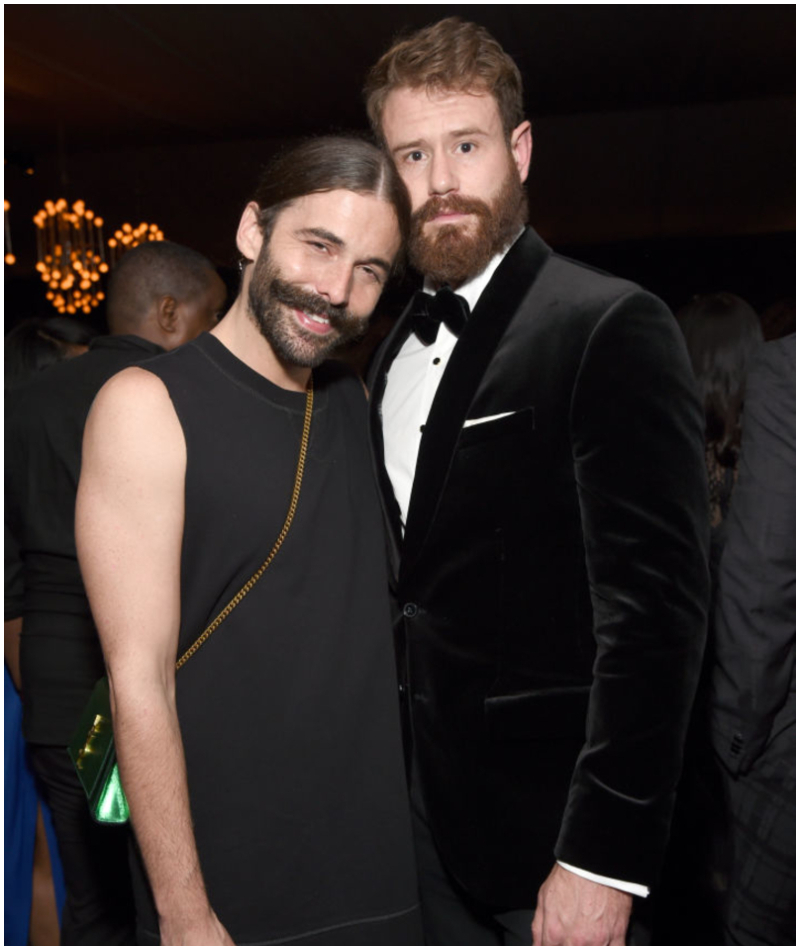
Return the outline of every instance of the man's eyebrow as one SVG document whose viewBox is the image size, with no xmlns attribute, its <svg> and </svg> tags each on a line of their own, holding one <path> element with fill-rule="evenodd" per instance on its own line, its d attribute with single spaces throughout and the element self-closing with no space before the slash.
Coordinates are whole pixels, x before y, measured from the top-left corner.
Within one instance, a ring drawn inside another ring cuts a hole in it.
<svg viewBox="0 0 800 950">
<path fill-rule="evenodd" d="M 325 240 L 334 245 L 342 248 L 346 246 L 344 240 L 326 229 L 317 227 L 309 227 L 300 229 L 296 232 L 298 236 L 304 236 L 315 237 Z M 388 273 L 391 269 L 391 264 L 382 258 L 377 257 L 374 257 L 359 261 L 359 263 L 379 267 Z"/>
<path fill-rule="evenodd" d="M 315 227 L 300 228 L 296 233 L 300 236 L 311 236 L 320 238 L 329 242 L 339 247 L 343 247 L 345 244 L 344 240 L 326 229 Z"/>
<path fill-rule="evenodd" d="M 465 128 L 459 129 L 449 132 L 448 134 L 450 138 L 460 138 L 468 136 L 477 136 L 475 135 L 485 136 L 489 134 L 487 131 L 479 127 L 467 127 Z"/>
</svg>

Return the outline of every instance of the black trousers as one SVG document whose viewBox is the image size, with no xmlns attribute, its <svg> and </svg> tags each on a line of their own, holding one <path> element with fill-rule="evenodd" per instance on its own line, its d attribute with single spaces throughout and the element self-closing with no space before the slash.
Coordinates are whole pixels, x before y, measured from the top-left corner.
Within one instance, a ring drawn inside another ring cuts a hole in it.
<svg viewBox="0 0 800 950">
<path fill-rule="evenodd" d="M 40 783 L 43 795 L 51 811 L 65 880 L 66 900 L 62 918 L 61 945 L 131 945 L 135 943 L 134 909 L 128 860 L 129 826 L 117 827 L 99 825 L 91 818 L 86 799 L 66 750 L 61 747 L 29 744 L 28 749 L 31 766 Z"/>
<path fill-rule="evenodd" d="M 368 947 L 385 946 L 397 947 L 402 946 L 422 946 L 422 932 L 418 906 L 406 912 L 392 915 L 379 919 L 337 927 L 284 940 L 273 940 L 262 942 L 236 944 L 243 946 L 261 946 L 274 945 L 297 946 L 364 946 Z M 138 937 L 139 945 L 160 945 L 159 935 L 140 929 Z"/>
<path fill-rule="evenodd" d="M 476 902 L 451 876 L 440 860 L 428 822 L 416 769 L 412 764 L 411 790 L 412 824 L 416 854 L 425 941 L 425 945 L 456 946 L 474 946 L 531 945 L 533 909 L 504 910 L 491 908 Z"/>
</svg>

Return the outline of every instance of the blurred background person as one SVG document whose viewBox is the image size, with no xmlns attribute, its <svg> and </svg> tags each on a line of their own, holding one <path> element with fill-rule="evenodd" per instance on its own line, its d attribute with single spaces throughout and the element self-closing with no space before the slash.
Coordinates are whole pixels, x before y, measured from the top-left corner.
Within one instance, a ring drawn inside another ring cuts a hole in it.
<svg viewBox="0 0 800 950">
<path fill-rule="evenodd" d="M 796 945 L 795 903 L 796 681 L 796 543 L 795 420 L 796 336 L 790 335 L 762 345 L 753 359 L 747 382 L 739 475 L 731 506 L 726 546 L 722 553 L 712 654 L 711 723 L 712 740 L 724 782 L 731 851 L 725 872 L 727 888 L 723 911 L 724 943 L 735 945 Z"/>
<path fill-rule="evenodd" d="M 4 944 L 9 945 L 50 945 L 58 943 L 60 911 L 64 900 L 64 885 L 50 812 L 40 800 L 33 774 L 28 764 L 21 727 L 22 709 L 20 697 L 19 650 L 23 589 L 22 572 L 14 539 L 5 528 L 4 698 L 4 783 L 5 797 L 4 820 Z M 17 325 L 6 336 L 4 342 L 4 382 L 6 406 L 14 401 L 13 392 L 55 362 L 85 353 L 95 332 L 79 320 L 66 317 L 55 317 L 47 319 L 29 319 Z"/>
<path fill-rule="evenodd" d="M 15 389 L 26 382 L 37 372 L 65 358 L 81 355 L 87 351 L 90 342 L 97 334 L 95 330 L 77 319 L 66 317 L 52 317 L 47 319 L 37 318 L 27 319 L 12 328 L 5 337 L 4 352 L 4 387 L 6 391 Z"/>
<path fill-rule="evenodd" d="M 675 315 L 684 335 L 704 408 L 706 424 L 706 462 L 708 474 L 710 505 L 712 590 L 724 540 L 724 525 L 736 476 L 741 437 L 741 419 L 747 370 L 750 358 L 763 338 L 759 319 L 755 311 L 746 301 L 732 293 L 722 292 L 696 296 Z"/>
<path fill-rule="evenodd" d="M 657 899 L 653 942 L 659 944 L 684 943 L 691 934 L 692 942 L 709 945 L 721 942 L 720 908 L 726 886 L 725 869 L 728 863 L 729 836 L 721 805 L 724 794 L 711 752 L 707 715 L 711 646 L 706 649 L 705 661 L 686 744 L 683 774 L 679 787 L 668 855 Z M 706 464 L 709 488 L 711 603 L 709 614 L 709 646 L 714 635 L 714 608 L 720 560 L 725 543 L 727 520 L 737 476 L 742 430 L 741 425 L 748 366 L 763 337 L 756 311 L 742 298 L 727 291 L 696 296 L 675 314 L 686 341 L 705 415 Z"/>
<path fill-rule="evenodd" d="M 121 369 L 178 346 L 215 325 L 227 293 L 211 262 L 191 249 L 167 242 L 152 242 L 129 251 L 111 273 L 107 315 L 110 335 L 94 339 L 87 354 L 36 373 L 7 403 L 5 473 L 6 573 L 18 577 L 16 599 L 6 605 L 6 620 L 21 631 L 20 656 L 24 737 L 28 744 L 28 757 L 52 812 L 66 883 L 66 898 L 60 933 L 64 944 L 116 945 L 133 943 L 133 914 L 127 852 L 128 830 L 99 826 L 91 819 L 84 793 L 65 749 L 96 680 L 104 674 L 103 658 L 79 571 L 74 540 L 75 497 L 80 470 L 83 428 L 94 396 L 108 378 Z"/>
</svg>

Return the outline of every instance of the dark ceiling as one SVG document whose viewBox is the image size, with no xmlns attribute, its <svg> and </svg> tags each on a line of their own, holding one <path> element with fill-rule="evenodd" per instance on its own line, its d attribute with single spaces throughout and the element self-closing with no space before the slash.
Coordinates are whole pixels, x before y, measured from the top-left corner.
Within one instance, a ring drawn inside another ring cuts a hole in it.
<svg viewBox="0 0 800 950">
<path fill-rule="evenodd" d="M 367 129 L 360 92 L 366 71 L 397 34 L 455 14 L 484 24 L 516 59 L 522 71 L 536 148 L 528 185 L 534 226 L 554 245 L 678 299 L 699 289 L 725 286 L 763 300 L 794 285 L 795 8 L 793 4 L 609 5 L 384 5 L 5 4 L 5 197 L 11 202 L 10 227 L 17 264 L 5 268 L 7 309 L 28 314 L 41 305 L 32 217 L 47 199 L 80 197 L 113 228 L 125 221 L 156 221 L 170 239 L 196 248 L 225 268 L 236 259 L 235 226 L 265 161 L 287 140 L 308 134 Z"/>
<path fill-rule="evenodd" d="M 6 156 L 27 160 L 57 148 L 60 138 L 69 153 L 89 149 L 213 141 L 253 137 L 289 137 L 321 131 L 364 128 L 360 91 L 365 71 L 398 32 L 458 13 L 484 24 L 514 56 L 523 73 L 531 116 L 625 110 L 792 95 L 794 88 L 795 5 L 284 5 L 115 5 L 23 4 L 5 6 Z"/>
</svg>

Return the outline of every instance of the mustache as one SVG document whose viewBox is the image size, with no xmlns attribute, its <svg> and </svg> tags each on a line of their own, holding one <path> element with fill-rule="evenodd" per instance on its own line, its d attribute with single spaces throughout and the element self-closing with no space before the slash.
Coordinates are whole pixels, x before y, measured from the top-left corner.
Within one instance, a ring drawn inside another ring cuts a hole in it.
<svg viewBox="0 0 800 950">
<path fill-rule="evenodd" d="M 441 196 L 433 196 L 413 214 L 412 219 L 414 225 L 419 226 L 443 214 L 451 213 L 468 214 L 473 214 L 479 217 L 488 217 L 492 214 L 490 207 L 484 202 L 476 198 L 456 194 L 447 197 Z"/>
<path fill-rule="evenodd" d="M 290 283 L 275 277 L 270 284 L 270 290 L 275 299 L 286 306 L 316 315 L 326 317 L 334 329 L 341 329 L 355 319 L 349 311 L 344 307 L 332 305 L 319 295 L 301 289 Z"/>
</svg>

